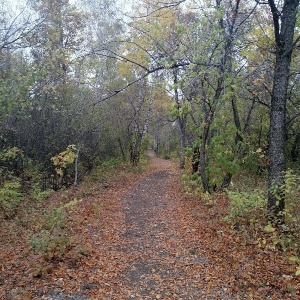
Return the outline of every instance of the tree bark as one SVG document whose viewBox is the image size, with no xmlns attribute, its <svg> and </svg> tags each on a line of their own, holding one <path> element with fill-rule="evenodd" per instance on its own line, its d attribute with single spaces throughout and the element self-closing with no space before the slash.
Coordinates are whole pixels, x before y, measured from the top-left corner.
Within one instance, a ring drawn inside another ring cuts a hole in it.
<svg viewBox="0 0 300 300">
<path fill-rule="evenodd" d="M 145 138 L 148 131 L 148 125 L 150 120 L 154 98 L 153 92 L 151 87 L 149 103 L 148 104 L 147 112 L 145 117 L 142 122 L 142 107 L 145 102 L 145 97 L 143 94 L 143 87 L 140 82 L 139 91 L 139 95 L 134 124 L 132 139 L 130 146 L 130 158 L 134 167 L 138 165 L 142 149 L 142 144 Z"/>
<path fill-rule="evenodd" d="M 186 137 L 186 117 L 178 117 L 178 122 L 180 129 L 180 168 L 183 169 L 185 165 L 185 155 Z"/>
<path fill-rule="evenodd" d="M 126 161 L 126 157 L 125 152 L 123 148 L 122 141 L 121 142 L 121 137 L 119 137 L 118 140 L 119 145 L 123 161 Z"/>
<path fill-rule="evenodd" d="M 207 174 L 207 167 L 208 163 L 206 149 L 206 145 L 208 144 L 209 136 L 211 125 L 213 121 L 214 116 L 216 107 L 220 99 L 223 90 L 224 82 L 224 77 L 220 76 L 217 81 L 217 87 L 215 91 L 214 98 L 211 105 L 209 110 L 203 109 L 203 111 L 205 114 L 204 119 L 205 124 L 202 135 L 200 148 L 199 167 L 200 176 L 203 188 L 205 192 L 211 192 L 209 182 L 209 177 Z M 202 103 L 205 107 L 206 98 L 202 96 Z"/>
<path fill-rule="evenodd" d="M 200 147 L 199 168 L 200 176 L 202 184 L 202 186 L 205 192 L 210 192 L 209 181 L 209 179 L 207 175 L 207 169 L 206 171 L 207 165 L 206 146 L 210 129 L 211 124 L 213 116 L 214 116 L 214 110 L 211 110 L 207 116 L 206 120 L 205 121 L 205 126 L 203 131 L 201 143 Z"/>
<path fill-rule="evenodd" d="M 77 147 L 77 149 L 75 161 L 75 172 L 74 185 L 76 186 L 78 182 L 78 164 L 80 151 L 83 145 L 79 143 Z"/>
<path fill-rule="evenodd" d="M 237 96 L 233 95 L 231 101 L 233 114 L 235 127 L 236 127 L 235 147 L 235 152 L 236 154 L 233 163 L 237 163 L 237 162 L 240 157 L 242 153 L 241 152 L 241 145 L 243 142 L 242 129 L 238 110 L 236 101 L 236 97 Z M 220 188 L 222 190 L 226 189 L 230 184 L 232 179 L 233 174 L 229 172 L 228 171 L 224 177 L 224 178 Z"/>
<path fill-rule="evenodd" d="M 180 151 L 179 149 L 180 155 L 180 163 L 179 165 L 181 169 L 183 169 L 185 165 L 185 157 L 186 137 L 186 117 L 183 113 L 182 115 L 179 114 L 177 118 L 180 131 Z M 179 111 L 180 107 L 178 89 L 178 70 L 176 67 L 173 72 L 174 91 L 174 96 L 178 111 Z"/>
<path fill-rule="evenodd" d="M 293 49 L 293 39 L 295 27 L 297 10 L 299 4 L 299 0 L 288 0 L 284 1 L 283 9 L 280 13 L 273 0 L 268 0 L 269 5 L 272 13 L 275 39 L 276 43 L 276 60 L 275 64 L 271 102 L 269 141 L 269 162 L 268 185 L 268 217 L 273 222 L 283 223 L 283 217 L 282 213 L 285 207 L 284 190 L 285 153 L 285 134 L 286 110 L 287 94 L 291 60 Z"/>
<path fill-rule="evenodd" d="M 235 26 L 239 12 L 240 0 L 236 0 L 234 5 L 228 28 L 228 33 L 225 37 L 226 42 L 225 47 L 224 64 L 224 68 L 227 68 L 228 74 L 234 74 L 232 65 L 233 63 L 233 45 L 235 37 L 234 36 L 234 32 Z M 235 150 L 236 154 L 233 163 L 237 162 L 241 155 L 241 143 L 243 143 L 242 128 L 238 109 L 236 96 L 234 90 L 232 86 L 230 86 L 230 92 L 232 93 L 231 104 L 234 122 L 236 128 L 235 145 Z M 220 187 L 221 191 L 228 187 L 231 181 L 233 175 L 231 172 L 227 171 L 226 175 L 224 176 L 223 181 Z M 220 24 L 225 32 L 224 24 L 223 20 Z"/>
<path fill-rule="evenodd" d="M 299 154 L 299 150 L 298 150 L 300 139 L 300 133 L 297 133 L 293 144 L 292 147 L 291 154 L 291 158 L 293 162 L 296 162 L 298 160 Z"/>
</svg>

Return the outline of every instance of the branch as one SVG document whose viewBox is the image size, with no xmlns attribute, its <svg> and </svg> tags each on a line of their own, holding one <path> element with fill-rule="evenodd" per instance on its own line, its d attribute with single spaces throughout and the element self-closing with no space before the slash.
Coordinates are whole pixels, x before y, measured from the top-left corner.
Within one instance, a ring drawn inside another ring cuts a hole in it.
<svg viewBox="0 0 300 300">
<path fill-rule="evenodd" d="M 280 28 L 279 21 L 280 13 L 277 8 L 274 2 L 274 0 L 268 0 L 268 3 L 271 9 L 272 14 L 273 18 L 274 30 L 275 38 L 277 46 L 279 46 L 281 45 L 280 34 Z"/>
<path fill-rule="evenodd" d="M 168 56 L 170 56 L 170 55 L 167 51 L 163 46 L 164 45 L 160 45 L 162 44 L 154 38 L 156 37 L 154 37 L 147 32 L 141 28 L 138 28 L 134 26 L 131 24 L 126 24 L 129 26 L 141 33 L 145 35 L 151 39 L 155 44 L 158 48 L 158 49 L 164 53 Z M 173 58 L 171 55 L 171 59 L 173 60 Z"/>
<path fill-rule="evenodd" d="M 155 9 L 149 13 L 145 14 L 146 15 L 134 16 L 127 16 L 133 19 L 147 18 L 148 17 L 160 11 L 161 10 L 167 9 L 169 8 L 173 8 L 178 6 L 182 3 L 186 2 L 186 0 L 180 0 L 178 1 L 173 3 L 163 2 L 158 2 L 154 5 L 161 5 L 161 6 Z"/>
<path fill-rule="evenodd" d="M 254 98 L 256 102 L 268 108 L 269 109 L 271 108 L 269 104 L 265 102 L 264 102 L 261 100 L 260 99 L 254 92 L 246 87 L 246 90 L 254 97 L 253 100 Z"/>
<path fill-rule="evenodd" d="M 237 32 L 238 28 L 246 22 L 246 19 L 247 21 L 249 17 L 250 19 L 250 17 L 255 11 L 258 5 L 258 2 L 252 9 L 239 24 L 239 27 L 236 28 L 233 33 L 234 34 Z"/>
<path fill-rule="evenodd" d="M 255 0 L 257 4 L 270 4 L 266 1 L 265 1 Z"/>
<path fill-rule="evenodd" d="M 151 74 L 161 70 L 173 70 L 177 68 L 188 66 L 190 65 L 190 62 L 178 62 L 168 66 L 161 65 L 151 69 L 147 69 L 147 72 L 138 78 L 128 83 L 122 87 L 120 89 L 116 90 L 109 95 L 108 95 L 101 99 L 97 101 L 92 104 L 94 106 L 111 98 L 122 92 L 128 88 L 129 87 L 142 80 Z M 207 66 L 207 64 L 198 64 L 203 66 L 203 65 Z"/>
<path fill-rule="evenodd" d="M 0 49 L 4 49 L 18 41 L 24 38 L 34 31 L 36 28 L 44 22 L 45 18 L 38 19 L 34 20 L 35 24 L 34 23 L 30 29 L 30 22 L 28 18 L 24 23 L 19 25 L 19 27 L 15 28 L 14 28 L 16 23 L 17 23 L 19 17 L 24 13 L 25 9 L 25 7 L 11 22 L 7 29 L 5 34 L 1 42 Z"/>
<path fill-rule="evenodd" d="M 297 45 L 300 40 L 300 36 L 298 36 L 295 40 L 293 44 L 292 49 L 297 48 L 300 46 L 298 45 Z"/>
<path fill-rule="evenodd" d="M 117 41 L 115 42 L 126 43 L 132 44 L 134 45 L 143 51 L 154 61 L 156 61 L 156 59 L 147 49 L 143 47 L 139 44 L 137 42 L 131 41 L 124 41 L 120 40 L 122 41 Z"/>
<path fill-rule="evenodd" d="M 95 54 L 99 54 L 99 55 L 111 58 L 114 58 L 121 61 L 128 62 L 129 62 L 138 66 L 146 71 L 148 71 L 148 68 L 139 63 L 128 58 L 122 55 L 118 54 L 115 52 L 109 49 L 102 49 L 100 50 L 95 50 L 91 53 Z M 106 51 L 112 53 L 114 56 L 107 55 L 103 53 L 100 52 L 102 51 Z"/>
</svg>

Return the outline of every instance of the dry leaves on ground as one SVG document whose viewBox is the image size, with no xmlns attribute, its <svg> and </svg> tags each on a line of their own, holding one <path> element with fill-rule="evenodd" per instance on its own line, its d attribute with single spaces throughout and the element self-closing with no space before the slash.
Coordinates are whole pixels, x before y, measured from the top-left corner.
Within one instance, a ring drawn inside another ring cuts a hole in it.
<svg viewBox="0 0 300 300">
<path fill-rule="evenodd" d="M 230 226 L 221 220 L 226 214 L 228 200 L 223 196 L 219 196 L 215 204 L 207 207 L 200 199 L 194 199 L 183 193 L 180 181 L 180 172 L 172 162 L 160 159 L 151 155 L 151 165 L 147 171 L 142 174 L 131 174 L 125 173 L 109 183 L 94 188 L 88 193 L 79 189 L 71 191 L 62 199 L 56 196 L 48 200 L 50 207 L 64 207 L 64 223 L 67 228 L 60 228 L 73 240 L 64 250 L 61 257 L 52 253 L 48 258 L 38 253 L 34 252 L 27 241 L 29 232 L 40 230 L 39 217 L 33 211 L 31 217 L 32 223 L 4 221 L 1 234 L 0 295 L 1 299 L 99 299 L 103 300 L 140 299 L 300 299 L 299 282 L 294 276 L 294 270 L 285 255 L 261 247 L 242 233 L 232 231 Z M 73 205 L 64 205 L 73 201 Z"/>
</svg>

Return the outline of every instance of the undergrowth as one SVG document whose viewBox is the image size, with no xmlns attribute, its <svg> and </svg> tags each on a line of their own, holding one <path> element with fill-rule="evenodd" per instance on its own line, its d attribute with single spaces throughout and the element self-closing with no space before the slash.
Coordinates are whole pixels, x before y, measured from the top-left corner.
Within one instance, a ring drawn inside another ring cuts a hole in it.
<svg viewBox="0 0 300 300">
<path fill-rule="evenodd" d="M 245 177 L 241 176 L 236 179 L 237 184 L 226 192 L 230 200 L 229 209 L 229 215 L 223 220 L 230 222 L 234 228 L 242 229 L 253 237 L 257 242 L 260 247 L 278 251 L 288 252 L 294 262 L 298 264 L 296 272 L 300 276 L 300 259 L 298 260 L 300 253 L 300 209 L 299 205 L 300 193 L 300 177 L 291 170 L 285 171 L 285 184 L 281 188 L 285 196 L 285 209 L 283 213 L 284 217 L 285 223 L 277 228 L 273 227 L 268 221 L 266 217 L 267 205 L 267 193 L 266 178 L 256 175 L 254 179 L 249 175 Z"/>
<path fill-rule="evenodd" d="M 36 277 L 42 277 L 52 272 L 55 265 L 58 261 L 67 261 L 71 264 L 75 264 L 88 255 L 89 251 L 85 246 L 85 242 L 81 240 L 82 237 L 74 233 L 72 229 L 80 219 L 73 217 L 77 213 L 79 202 L 91 196 L 93 200 L 106 189 L 122 180 L 129 173 L 139 173 L 144 171 L 149 164 L 149 158 L 144 155 L 141 159 L 141 164 L 137 167 L 132 167 L 129 163 L 113 158 L 106 160 L 100 165 L 92 170 L 83 180 L 79 185 L 59 190 L 55 192 L 51 189 L 44 190 L 40 182 L 34 184 L 30 184 L 30 189 L 27 190 L 27 194 L 21 191 L 21 183 L 17 180 L 6 182 L 0 186 L 0 217 L 1 225 L 11 229 L 4 231 L 0 234 L 0 243 L 8 249 L 13 246 L 15 236 L 22 234 L 22 240 L 27 244 L 26 248 L 35 258 L 35 264 L 32 265 L 33 273 Z M 100 215 L 103 209 L 109 204 L 109 200 L 105 201 L 94 201 L 91 205 L 91 210 L 93 214 Z"/>
<path fill-rule="evenodd" d="M 4 182 L 2 187 L 0 189 L 0 213 L 6 218 L 11 218 L 16 212 L 18 208 L 19 204 L 22 199 L 21 186 L 20 182 L 16 179 L 13 180 Z"/>
<path fill-rule="evenodd" d="M 290 169 L 285 172 L 285 185 L 280 187 L 285 195 L 285 207 L 284 216 L 285 222 L 282 226 L 275 228 L 269 223 L 266 216 L 267 208 L 267 199 L 268 195 L 267 188 L 267 173 L 256 174 L 252 172 L 241 171 L 235 175 L 229 187 L 226 192 L 229 202 L 228 209 L 228 213 L 222 220 L 230 224 L 234 234 L 238 232 L 245 235 L 247 239 L 251 238 L 260 248 L 267 248 L 273 251 L 284 251 L 296 265 L 296 274 L 300 276 L 300 207 L 299 203 L 300 195 L 300 176 Z M 217 193 L 208 194 L 204 192 L 201 185 L 201 180 L 198 174 L 192 172 L 192 157 L 190 155 L 186 157 L 186 167 L 182 176 L 183 188 L 185 192 L 198 198 L 205 204 L 211 206 L 216 206 Z"/>
<path fill-rule="evenodd" d="M 70 225 L 66 216 L 70 214 L 73 209 L 75 209 L 78 201 L 75 199 L 59 207 L 55 208 L 49 213 L 48 211 L 44 210 L 44 217 L 38 225 L 39 230 L 35 232 L 30 233 L 27 239 L 28 242 L 34 252 L 39 258 L 39 262 L 36 264 L 34 274 L 36 276 L 42 276 L 50 272 L 51 268 L 48 267 L 52 262 L 64 259 L 67 253 L 73 246 L 74 241 L 69 232 Z"/>
</svg>

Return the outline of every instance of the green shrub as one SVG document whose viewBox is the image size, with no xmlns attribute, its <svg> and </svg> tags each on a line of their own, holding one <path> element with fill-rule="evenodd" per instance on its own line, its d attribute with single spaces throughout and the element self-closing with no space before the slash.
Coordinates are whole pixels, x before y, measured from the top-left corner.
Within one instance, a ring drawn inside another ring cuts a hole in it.
<svg viewBox="0 0 300 300">
<path fill-rule="evenodd" d="M 11 171 L 14 175 L 18 176 L 22 173 L 23 167 L 24 154 L 22 150 L 16 147 L 13 147 L 0 152 L 0 165 L 5 171 L 8 175 Z"/>
<path fill-rule="evenodd" d="M 278 188 L 285 196 L 285 209 L 282 213 L 286 222 L 277 228 L 274 227 L 269 224 L 265 227 L 263 223 L 266 221 L 267 203 L 267 192 L 262 189 L 254 189 L 253 191 L 249 191 L 253 186 L 248 184 L 247 191 L 226 191 L 231 201 L 229 207 L 229 213 L 225 220 L 227 220 L 234 224 L 258 225 L 259 224 L 264 226 L 264 234 L 267 234 L 268 247 L 273 250 L 278 249 L 285 251 L 289 249 L 299 254 L 300 249 L 300 208 L 299 204 L 300 194 L 300 177 L 291 170 L 287 170 L 284 175 L 285 179 L 285 184 Z M 246 189 L 246 184 L 242 186 Z"/>
<path fill-rule="evenodd" d="M 262 214 L 266 211 L 266 207 L 267 201 L 265 193 L 261 190 L 254 190 L 250 192 L 231 191 L 227 191 L 227 194 L 231 201 L 230 205 L 229 216 L 230 219 L 241 218 L 246 221 L 251 223 L 252 218 L 258 215 Z"/>
<path fill-rule="evenodd" d="M 33 200 L 38 202 L 43 200 L 45 199 L 53 193 L 53 191 L 52 189 L 48 189 L 43 191 L 39 183 L 37 183 L 32 186 L 32 194 Z"/>
<path fill-rule="evenodd" d="M 52 230 L 55 228 L 57 228 L 62 229 L 64 226 L 64 214 L 61 208 L 57 208 L 53 210 L 53 211 L 48 217 L 46 222 L 44 226 L 46 230 Z"/>
<path fill-rule="evenodd" d="M 293 262 L 297 263 L 295 275 L 298 276 L 300 276 L 300 258 L 297 256 L 293 256 L 289 257 L 289 260 Z"/>
<path fill-rule="evenodd" d="M 296 174 L 290 169 L 285 172 L 285 183 L 284 187 L 285 201 L 285 211 L 284 211 L 286 231 L 290 232 L 293 236 L 293 245 L 295 249 L 300 250 L 300 207 L 299 203 L 300 195 L 300 176 Z"/>
<path fill-rule="evenodd" d="M 203 200 L 203 191 L 201 183 L 201 180 L 198 174 L 195 173 L 193 174 L 185 171 L 183 175 L 182 174 L 183 190 L 187 193 L 188 193 L 201 197 Z"/>
<path fill-rule="evenodd" d="M 0 211 L 3 213 L 5 217 L 9 218 L 13 216 L 22 198 L 22 194 L 20 191 L 21 186 L 19 182 L 16 180 L 14 181 L 10 181 L 4 182 L 3 186 L 0 190 Z"/>
<path fill-rule="evenodd" d="M 121 158 L 117 158 L 111 157 L 106 159 L 101 163 L 101 167 L 105 168 L 106 170 L 110 170 L 117 166 L 118 165 L 122 163 L 122 162 Z"/>
<path fill-rule="evenodd" d="M 67 225 L 65 219 L 65 215 L 66 209 L 71 209 L 77 204 L 77 200 L 73 200 L 61 207 L 54 209 L 51 214 L 47 215 L 45 222 L 42 226 L 42 230 L 37 233 L 29 235 L 28 242 L 34 251 L 38 254 L 40 254 L 45 261 L 49 261 L 53 260 L 62 259 L 70 245 L 74 242 L 69 236 L 67 229 L 66 231 Z"/>
<path fill-rule="evenodd" d="M 217 128 L 223 128 L 223 132 L 219 134 L 215 134 L 210 140 L 210 142 L 207 148 L 207 155 L 209 158 L 209 162 L 206 168 L 207 174 L 208 179 L 211 186 L 215 186 L 217 187 L 221 186 L 225 176 L 229 173 L 230 174 L 235 174 L 239 171 L 240 167 L 239 163 L 235 159 L 236 153 L 234 140 L 235 138 L 236 129 L 234 125 L 224 125 L 222 121 L 220 121 L 213 125 Z M 244 147 L 242 143 L 239 147 Z"/>
<path fill-rule="evenodd" d="M 67 233 L 59 228 L 55 228 L 51 231 L 47 230 L 43 230 L 37 234 L 29 236 L 28 241 L 30 245 L 36 253 L 41 254 L 44 260 L 47 261 L 53 260 L 62 259 L 67 249 L 73 241 L 70 237 L 68 237 Z"/>
</svg>

